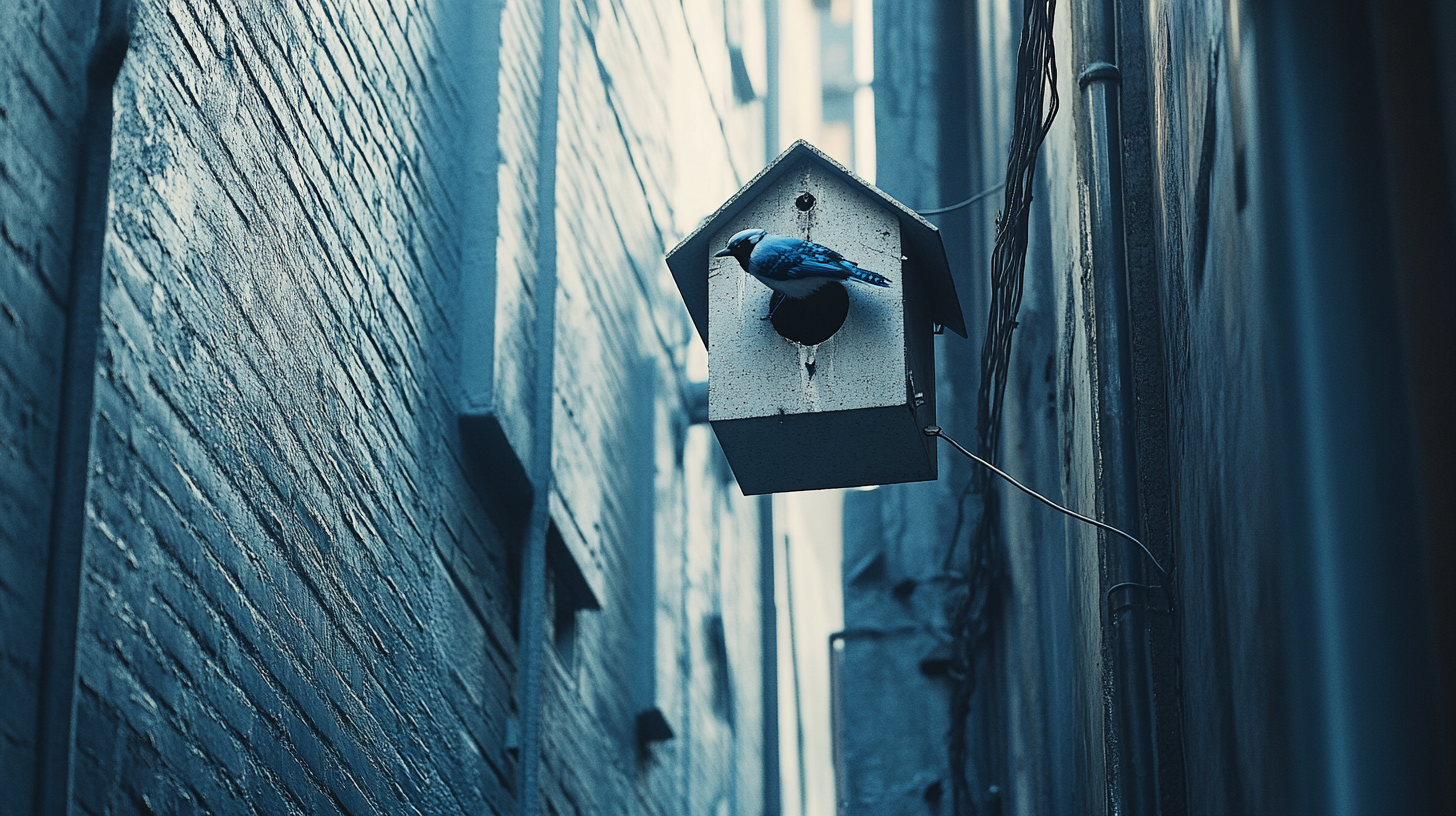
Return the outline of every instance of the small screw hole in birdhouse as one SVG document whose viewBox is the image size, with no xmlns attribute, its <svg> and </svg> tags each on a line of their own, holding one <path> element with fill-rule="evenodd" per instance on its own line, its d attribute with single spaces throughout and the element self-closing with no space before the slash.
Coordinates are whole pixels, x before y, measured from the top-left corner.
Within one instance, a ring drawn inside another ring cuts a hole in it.
<svg viewBox="0 0 1456 816">
<path fill-rule="evenodd" d="M 797 209 L 803 212 L 807 212 L 815 206 L 816 199 L 812 194 L 805 192 L 798 196 L 794 202 Z"/>
<path fill-rule="evenodd" d="M 786 339 L 807 346 L 813 346 L 823 342 L 835 334 L 843 324 L 847 316 L 849 298 L 845 286 L 832 280 L 805 298 L 785 300 L 782 295 L 775 293 L 770 302 L 772 313 L 770 323 L 778 334 Z"/>
</svg>

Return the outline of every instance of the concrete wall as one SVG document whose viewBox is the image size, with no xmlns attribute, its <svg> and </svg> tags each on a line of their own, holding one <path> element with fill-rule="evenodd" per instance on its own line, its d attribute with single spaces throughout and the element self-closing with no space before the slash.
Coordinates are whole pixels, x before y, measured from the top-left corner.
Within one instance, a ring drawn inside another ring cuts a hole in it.
<svg viewBox="0 0 1456 816">
<path fill-rule="evenodd" d="M 511 454 L 528 462 L 531 372 L 539 161 L 556 162 L 556 307 L 552 520 L 602 608 L 580 613 L 572 649 L 548 622 L 543 787 L 555 813 L 758 812 L 762 807 L 756 511 L 734 488 L 704 429 L 689 429 L 681 398 L 689 325 L 661 259 L 666 246 L 737 186 L 732 170 L 763 153 L 758 107 L 735 101 L 719 5 L 561 3 L 560 103 L 555 113 L 539 111 L 542 13 L 539 4 L 444 2 L 363 5 L 134 3 L 129 50 L 117 81 L 84 525 L 70 801 L 83 812 L 514 812 L 517 644 L 517 516 L 481 492 L 480 472 L 515 472 L 461 440 L 457 419 L 484 364 Z M 5 704 L 0 745 L 7 813 L 30 813 L 41 627 L 81 78 L 96 11 L 30 3 L 5 22 L 2 164 L 5 445 L 0 487 Z M 634 717 L 655 704 L 677 735 L 638 755 Z M 693 196 L 674 197 L 684 163 L 728 169 L 694 175 Z M 537 156 L 541 123 L 557 128 L 557 156 Z M 680 107 L 658 89 L 686 85 Z"/>
<path fill-rule="evenodd" d="M 1283 716 L 1283 634 L 1280 629 L 1279 498 L 1273 489 L 1249 490 L 1249 484 L 1273 485 L 1277 467 L 1270 457 L 1248 453 L 1278 450 L 1273 409 L 1277 391 L 1269 366 L 1278 350 L 1257 302 L 1270 276 L 1260 222 L 1269 199 L 1259 188 L 1268 176 L 1256 135 L 1260 114 L 1254 102 L 1255 44 L 1247 43 L 1240 54 L 1223 8 L 1208 6 L 1181 10 L 1153 3 L 1147 10 L 1148 100 L 1155 119 L 1151 132 L 1153 212 L 1157 212 L 1156 285 L 1145 294 L 1159 300 L 1168 389 L 1167 428 L 1172 503 L 1179 511 L 1170 519 L 1177 552 L 1183 625 L 1183 720 L 1190 813 L 1279 811 L 1290 807 L 1286 759 L 1290 737 L 1268 726 Z M 1241 194 L 1240 183 L 1255 187 Z"/>
<path fill-rule="evenodd" d="M 1437 721 L 1451 697 L 1437 698 L 1436 645 L 1451 627 L 1427 605 L 1426 587 L 1449 577 L 1450 538 L 1414 498 L 1450 475 L 1411 440 L 1442 440 L 1445 423 L 1419 419 L 1427 382 L 1449 382 L 1450 360 L 1428 347 L 1435 319 L 1405 293 L 1450 280 L 1448 255 L 1424 268 L 1420 247 L 1449 246 L 1449 193 L 1432 181 L 1452 158 L 1419 138 L 1436 127 L 1434 65 L 1450 45 L 1382 18 L 1379 4 L 1285 5 L 1117 3 L 1123 226 L 1130 339 L 1139 535 L 1171 574 L 1152 595 L 1146 623 L 1156 806 L 1162 813 L 1441 812 Z M 950 813 L 919 780 L 964 773 L 979 813 L 1130 812 L 1115 796 L 1127 749 L 1115 731 L 1122 667 L 1113 662 L 1117 634 L 1105 595 L 1113 581 L 1105 539 L 1003 485 L 955 504 L 970 476 L 942 462 L 942 485 L 893 487 L 847 496 L 841 786 L 851 812 Z M 1087 103 L 1076 77 L 1089 60 L 1079 19 L 1093 4 L 1058 4 L 1055 37 L 1061 111 L 1040 154 L 1023 301 L 1018 316 L 998 462 L 1023 482 L 1075 510 L 1102 517 L 1112 490 L 1097 401 L 1098 310 Z M 879 185 L 916 208 L 942 206 L 1003 180 L 1021 3 L 985 2 L 965 12 L 926 2 L 876 5 Z M 965 769 L 944 766 L 947 722 L 938 686 L 908 669 L 934 635 L 886 634 L 918 626 L 942 629 L 969 570 L 989 570 L 996 594 L 980 618 L 994 633 L 975 666 Z M 941 425 L 970 445 L 996 197 L 942 220 L 976 355 L 940 344 Z M 964 526 L 990 506 L 997 512 L 996 546 L 988 563 L 968 563 Z M 1426 88 L 1422 105 L 1403 98 L 1410 87 Z M 1418 154 L 1429 176 L 1403 169 Z M 939 572 L 946 587 L 925 592 Z"/>
<path fill-rule="evenodd" d="M 1413 283 L 1430 273 L 1450 282 L 1450 257 L 1424 268 L 1417 245 L 1450 243 L 1449 192 L 1440 181 L 1415 193 L 1404 162 L 1419 161 L 1421 178 L 1436 179 L 1454 157 L 1435 146 L 1411 146 L 1410 139 L 1438 138 L 1441 88 L 1424 61 L 1451 57 L 1451 40 L 1434 32 L 1435 3 L 1406 6 L 1397 45 L 1383 4 L 1349 3 L 1279 8 L 1214 4 L 1183 8 L 1151 2 L 1143 20 L 1151 160 L 1166 406 L 1171 540 L 1179 563 L 1182 705 L 1188 812 L 1450 812 L 1456 802 L 1440 770 L 1441 714 L 1451 712 L 1450 675 L 1439 697 L 1436 631 L 1449 643 L 1450 617 L 1433 613 L 1427 592 L 1450 581 L 1450 528 L 1433 524 L 1417 496 L 1450 478 L 1445 468 L 1418 470 L 1416 463 L 1450 449 L 1446 420 L 1418 422 L 1415 398 L 1423 382 L 1450 382 L 1449 342 L 1425 333 L 1430 325 L 1451 325 L 1451 298 L 1437 295 L 1439 319 L 1410 301 Z M 1415 109 L 1431 117 L 1423 123 L 1407 118 Z M 1452 733 L 1446 719 L 1447 771 Z"/>
</svg>

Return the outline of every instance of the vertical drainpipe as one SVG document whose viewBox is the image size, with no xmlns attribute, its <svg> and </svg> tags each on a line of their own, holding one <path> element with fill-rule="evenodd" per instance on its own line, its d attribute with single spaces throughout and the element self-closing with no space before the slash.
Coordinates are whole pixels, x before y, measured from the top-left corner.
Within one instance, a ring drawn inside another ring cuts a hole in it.
<svg viewBox="0 0 1456 816">
<path fill-rule="evenodd" d="M 779 0 L 764 0 L 766 48 L 766 90 L 764 98 L 764 128 L 766 161 L 771 161 L 778 155 L 780 138 L 779 95 L 780 12 Z"/>
<path fill-rule="evenodd" d="M 781 816 L 782 810 L 779 740 L 779 714 L 777 681 L 777 628 L 775 572 L 774 523 L 772 508 L 772 493 L 758 497 L 759 519 L 759 578 L 761 633 L 763 721 L 763 816 Z"/>
<path fill-rule="evenodd" d="M 782 816 L 782 806 L 779 731 L 774 520 L 773 513 L 773 495 L 769 494 L 758 497 L 759 525 L 759 583 L 760 603 L 762 723 L 763 743 L 763 816 Z M 764 146 L 766 163 L 777 156 L 779 141 L 779 0 L 764 0 L 766 48 L 766 89 L 764 99 Z"/>
<path fill-rule="evenodd" d="M 520 625 L 517 687 L 521 726 L 521 737 L 517 771 L 518 814 L 536 816 L 542 812 L 539 773 L 541 752 L 545 618 L 546 540 L 550 519 L 554 391 L 555 309 L 557 282 L 555 214 L 560 32 L 560 0 L 544 0 L 542 24 L 541 87 L 538 132 L 537 224 L 538 232 L 536 251 L 534 404 L 532 420 L 531 476 L 533 495 L 522 558 Z"/>
<path fill-rule="evenodd" d="M 87 61 L 85 110 L 82 125 L 76 205 L 74 213 L 56 456 L 44 608 L 36 741 L 37 754 L 33 812 L 38 816 L 69 811 L 71 794 L 77 647 L 85 518 L 94 398 L 114 113 L 112 91 L 128 47 L 129 0 L 102 0 L 99 7 L 97 36 Z"/>
<path fill-rule="evenodd" d="M 1134 385 L 1131 367 L 1131 316 L 1123 239 L 1119 75 L 1116 65 L 1115 0 L 1088 0 L 1077 3 L 1074 24 L 1074 52 L 1078 60 L 1080 165 L 1088 195 L 1087 241 L 1092 263 L 1096 369 L 1097 438 L 1105 521 L 1136 536 L 1140 526 L 1134 427 Z M 1144 557 L 1136 546 L 1118 537 L 1104 536 L 1107 594 L 1111 697 L 1111 811 L 1122 816 L 1148 816 L 1158 812 L 1149 646 L 1147 637 Z"/>
</svg>

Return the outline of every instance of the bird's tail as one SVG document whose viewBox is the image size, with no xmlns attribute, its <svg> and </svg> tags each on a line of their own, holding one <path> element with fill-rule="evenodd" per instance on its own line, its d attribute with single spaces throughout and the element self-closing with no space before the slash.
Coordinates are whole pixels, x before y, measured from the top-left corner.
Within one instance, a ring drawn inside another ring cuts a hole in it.
<svg viewBox="0 0 1456 816">
<path fill-rule="evenodd" d="M 852 264 L 846 263 L 844 266 L 850 277 L 865 283 L 877 286 L 886 287 L 890 286 L 891 282 L 889 279 L 877 273 L 860 268 Z"/>
</svg>

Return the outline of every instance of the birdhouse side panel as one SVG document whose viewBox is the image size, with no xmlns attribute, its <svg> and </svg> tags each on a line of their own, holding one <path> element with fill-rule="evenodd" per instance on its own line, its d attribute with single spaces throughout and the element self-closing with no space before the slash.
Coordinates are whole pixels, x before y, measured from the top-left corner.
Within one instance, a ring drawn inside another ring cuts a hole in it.
<svg viewBox="0 0 1456 816">
<path fill-rule="evenodd" d="M 843 326 L 826 341 L 808 348 L 779 335 L 768 320 L 772 290 L 745 272 L 735 258 L 711 258 L 709 264 L 709 416 L 714 420 L 855 410 L 905 404 L 907 371 L 904 292 L 901 265 L 900 225 L 892 212 L 856 189 L 850 182 L 815 163 L 806 162 L 787 174 L 715 231 L 709 243 L 710 253 L 724 247 L 732 236 L 743 229 L 757 228 L 822 244 L 865 269 L 890 279 L 888 288 L 848 280 L 849 308 Z"/>
<path fill-rule="evenodd" d="M 932 333 L 934 296 L 930 289 L 925 275 L 911 268 L 913 261 L 908 261 L 902 274 L 905 278 L 907 325 L 911 327 L 908 333 L 907 358 L 910 375 L 910 398 L 917 428 L 936 425 L 936 373 L 935 350 L 936 336 Z M 934 465 L 935 439 L 921 434 L 919 439 Z"/>
</svg>

